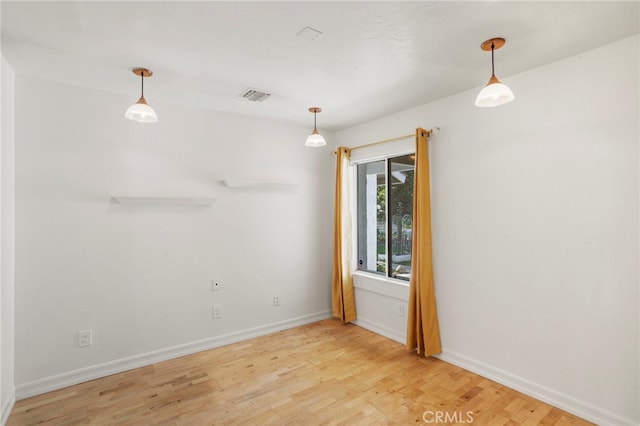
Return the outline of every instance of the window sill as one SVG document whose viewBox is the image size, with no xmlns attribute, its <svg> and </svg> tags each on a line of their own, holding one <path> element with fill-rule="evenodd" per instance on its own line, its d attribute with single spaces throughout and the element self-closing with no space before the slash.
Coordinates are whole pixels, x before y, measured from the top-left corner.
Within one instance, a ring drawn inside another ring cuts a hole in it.
<svg viewBox="0 0 640 426">
<path fill-rule="evenodd" d="M 409 282 L 378 275 L 361 271 L 353 271 L 353 277 L 354 287 L 363 290 L 387 296 L 404 301 L 408 301 L 409 289 Z"/>
</svg>

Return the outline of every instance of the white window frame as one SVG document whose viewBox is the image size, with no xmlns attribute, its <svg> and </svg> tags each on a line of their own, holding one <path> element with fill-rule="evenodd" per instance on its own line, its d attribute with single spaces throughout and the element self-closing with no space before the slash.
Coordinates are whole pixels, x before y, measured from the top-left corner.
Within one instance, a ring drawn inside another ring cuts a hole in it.
<svg viewBox="0 0 640 426">
<path fill-rule="evenodd" d="M 352 151 L 350 158 L 350 177 L 352 184 L 352 196 L 351 205 L 353 214 L 352 227 L 352 261 L 353 269 L 352 274 L 373 278 L 405 287 L 409 287 L 409 282 L 405 280 L 391 277 L 386 274 L 382 274 L 358 269 L 358 229 L 357 198 L 358 194 L 357 179 L 357 165 L 415 153 L 415 137 L 412 135 L 409 137 L 383 144 L 360 148 Z M 388 205 L 385 205 L 385 209 L 388 209 Z M 388 219 L 388 211 L 385 212 Z"/>
</svg>

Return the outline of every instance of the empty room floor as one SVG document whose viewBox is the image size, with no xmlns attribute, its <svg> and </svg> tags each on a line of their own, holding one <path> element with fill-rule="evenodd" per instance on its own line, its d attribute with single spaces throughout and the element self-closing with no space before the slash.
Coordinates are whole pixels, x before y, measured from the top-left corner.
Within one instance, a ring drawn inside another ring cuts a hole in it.
<svg viewBox="0 0 640 426">
<path fill-rule="evenodd" d="M 22 400 L 17 402 L 8 421 L 9 426 L 38 424 L 65 425 L 85 424 L 174 425 L 393 425 L 442 424 L 504 425 L 589 425 L 586 421 L 504 386 L 435 358 L 423 358 L 407 351 L 403 345 L 357 326 L 329 319 L 292 329 L 128 371 Z"/>
</svg>

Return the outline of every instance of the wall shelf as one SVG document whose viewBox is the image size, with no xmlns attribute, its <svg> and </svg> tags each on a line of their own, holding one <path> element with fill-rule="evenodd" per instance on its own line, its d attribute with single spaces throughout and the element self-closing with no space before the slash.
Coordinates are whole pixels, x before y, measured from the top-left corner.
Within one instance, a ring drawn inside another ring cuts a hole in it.
<svg viewBox="0 0 640 426">
<path fill-rule="evenodd" d="M 139 206 L 202 206 L 200 207 L 211 206 L 217 199 L 209 198 L 174 197 L 157 197 L 135 196 L 112 196 L 111 199 L 115 202 L 122 205 Z"/>
<path fill-rule="evenodd" d="M 298 184 L 285 182 L 263 181 L 256 181 L 234 180 L 222 180 L 221 183 L 225 186 L 232 189 L 266 190 L 289 191 L 295 190 L 298 186 Z"/>
</svg>

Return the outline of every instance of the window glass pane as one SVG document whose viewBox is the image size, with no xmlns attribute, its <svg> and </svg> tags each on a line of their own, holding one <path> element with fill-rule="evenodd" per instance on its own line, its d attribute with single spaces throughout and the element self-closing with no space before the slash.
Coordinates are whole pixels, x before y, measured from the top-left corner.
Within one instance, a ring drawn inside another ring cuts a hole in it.
<svg viewBox="0 0 640 426">
<path fill-rule="evenodd" d="M 386 273 L 386 234 L 387 230 L 386 213 L 386 160 L 381 160 L 369 163 L 357 165 L 357 192 L 358 196 L 357 205 L 358 216 L 357 220 L 358 226 L 358 269 L 373 272 Z"/>
<path fill-rule="evenodd" d="M 388 164 L 390 188 L 389 198 L 388 215 L 390 219 L 390 227 L 389 252 L 391 253 L 390 276 L 406 280 L 410 279 L 413 214 L 413 185 L 414 179 L 415 157 L 413 154 L 389 159 Z"/>
</svg>

